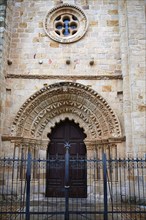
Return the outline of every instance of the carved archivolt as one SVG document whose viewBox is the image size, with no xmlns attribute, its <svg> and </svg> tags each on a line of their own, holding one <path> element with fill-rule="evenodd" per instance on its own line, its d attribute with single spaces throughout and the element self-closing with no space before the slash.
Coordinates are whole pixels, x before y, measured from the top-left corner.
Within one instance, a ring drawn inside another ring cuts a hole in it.
<svg viewBox="0 0 146 220">
<path fill-rule="evenodd" d="M 121 131 L 119 122 L 115 114 L 104 98 L 90 88 L 81 84 L 69 82 L 60 82 L 43 88 L 30 97 L 22 106 L 17 114 L 13 123 L 12 130 L 12 135 L 15 136 L 29 137 L 34 138 L 43 139 L 47 132 L 50 132 L 52 127 L 61 120 L 68 118 L 75 121 L 79 126 L 83 128 L 88 138 L 90 139 L 94 138 L 99 139 L 115 137 L 121 137 Z"/>
</svg>

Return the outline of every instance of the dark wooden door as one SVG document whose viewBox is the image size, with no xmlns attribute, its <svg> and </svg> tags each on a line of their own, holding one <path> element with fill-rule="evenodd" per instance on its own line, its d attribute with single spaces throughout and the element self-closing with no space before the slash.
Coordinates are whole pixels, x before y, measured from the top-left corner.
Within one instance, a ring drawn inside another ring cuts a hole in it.
<svg viewBox="0 0 146 220">
<path fill-rule="evenodd" d="M 70 184 L 69 193 L 69 197 L 74 197 L 83 198 L 87 197 L 87 174 L 86 161 L 83 161 L 83 159 L 86 159 L 86 147 L 83 141 L 86 136 L 81 128 L 76 124 L 72 121 L 66 120 L 61 122 L 54 128 L 49 136 L 50 142 L 48 146 L 47 157 L 50 161 L 47 165 L 46 180 L 46 197 L 64 197 L 65 190 L 64 186 L 65 172 L 65 160 L 64 162 L 65 156 L 65 142 L 69 142 L 71 146 L 69 152 L 70 152 L 69 175 L 69 186 Z M 75 161 L 76 158 L 79 161 Z"/>
</svg>

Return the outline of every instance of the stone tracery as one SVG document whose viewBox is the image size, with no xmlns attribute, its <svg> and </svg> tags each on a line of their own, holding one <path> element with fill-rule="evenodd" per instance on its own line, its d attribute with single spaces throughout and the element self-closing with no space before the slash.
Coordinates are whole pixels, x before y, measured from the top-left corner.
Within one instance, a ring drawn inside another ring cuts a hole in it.
<svg viewBox="0 0 146 220">
<path fill-rule="evenodd" d="M 121 137 L 121 131 L 119 122 L 115 114 L 106 101 L 97 93 L 88 87 L 81 84 L 69 82 L 61 82 L 43 88 L 39 91 L 32 95 L 23 105 L 20 109 L 16 116 L 12 127 L 16 130 L 15 133 L 12 130 L 12 135 L 36 138 L 40 139 L 44 138 L 44 132 L 47 128 L 49 133 L 51 127 L 55 126 L 55 123 L 67 117 L 79 122 L 80 127 L 84 128 L 87 136 L 87 138 L 103 139 L 113 137 Z"/>
<path fill-rule="evenodd" d="M 47 13 L 44 23 L 44 29 L 47 35 L 53 40 L 57 41 L 61 43 L 69 43 L 74 42 L 78 40 L 82 37 L 83 37 L 87 30 L 88 26 L 88 21 L 86 16 L 82 9 L 76 6 L 71 4 L 65 3 L 66 4 L 62 4 L 53 8 Z"/>
</svg>

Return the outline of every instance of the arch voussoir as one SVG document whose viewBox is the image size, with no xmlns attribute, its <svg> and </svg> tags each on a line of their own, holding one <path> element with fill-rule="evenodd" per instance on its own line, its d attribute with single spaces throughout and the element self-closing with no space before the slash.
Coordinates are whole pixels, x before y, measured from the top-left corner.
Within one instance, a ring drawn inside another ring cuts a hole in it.
<svg viewBox="0 0 146 220">
<path fill-rule="evenodd" d="M 22 106 L 18 112 L 14 120 L 12 128 L 12 135 L 27 137 L 39 138 L 43 138 L 47 128 L 49 132 L 50 130 L 55 124 L 66 117 L 75 121 L 79 123 L 81 128 L 86 128 L 86 132 L 87 138 L 94 138 L 98 139 L 114 137 L 121 137 L 121 130 L 120 125 L 118 119 L 116 115 L 104 98 L 96 92 L 90 88 L 81 84 L 77 83 L 67 82 L 61 82 L 43 88 L 39 91 L 32 95 Z"/>
</svg>

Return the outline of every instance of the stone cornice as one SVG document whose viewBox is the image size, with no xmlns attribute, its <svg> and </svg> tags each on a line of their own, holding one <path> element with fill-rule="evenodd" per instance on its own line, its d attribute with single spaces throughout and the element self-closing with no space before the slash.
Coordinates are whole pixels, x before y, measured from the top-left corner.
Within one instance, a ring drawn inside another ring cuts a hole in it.
<svg viewBox="0 0 146 220">
<path fill-rule="evenodd" d="M 7 77 L 6 78 L 23 79 L 50 79 L 67 80 L 115 80 L 119 79 L 122 80 L 123 78 L 124 77 L 120 74 L 116 75 L 30 75 L 14 74 L 9 74 L 5 76 Z"/>
<path fill-rule="evenodd" d="M 19 136 L 11 136 L 7 135 L 3 135 L 2 134 L 1 139 L 3 142 L 6 141 L 13 141 L 11 142 L 20 141 L 20 143 L 23 139 L 23 137 Z"/>
<path fill-rule="evenodd" d="M 25 138 L 18 136 L 12 137 L 14 136 L 2 136 L 2 141 L 9 141 L 14 144 L 15 144 L 16 147 L 21 147 L 25 148 L 29 147 L 33 149 L 33 148 L 37 148 L 41 150 L 47 150 L 48 144 L 50 140 L 48 139 L 39 139 L 29 138 Z M 99 147 L 107 147 L 115 145 L 122 142 L 125 142 L 126 138 L 123 136 L 124 137 L 114 138 L 104 139 L 100 140 L 94 139 L 85 139 L 84 142 L 88 151 L 90 150 L 94 151 L 95 150 Z"/>
<path fill-rule="evenodd" d="M 126 141 L 126 137 L 124 136 L 120 136 L 122 137 L 118 137 L 116 138 L 112 137 L 107 139 L 100 139 L 102 140 L 96 139 L 91 139 L 93 140 L 89 139 L 85 139 L 84 143 L 85 141 L 85 144 L 99 145 L 102 144 L 117 143 L 125 142 Z"/>
<path fill-rule="evenodd" d="M 34 144 L 42 146 L 40 145 L 46 145 L 46 147 L 47 147 L 49 140 L 50 139 L 38 139 L 27 137 L 29 138 L 25 137 L 17 136 L 1 135 L 3 136 L 1 138 L 3 142 L 8 141 L 12 142 L 10 143 L 20 144 L 24 144 L 29 145 Z"/>
<path fill-rule="evenodd" d="M 19 142 L 23 143 L 21 142 L 26 143 L 24 142 L 31 143 L 48 143 L 49 141 L 49 139 L 39 139 L 31 138 L 27 137 L 29 138 L 25 138 L 18 136 L 12 136 L 6 135 L 2 135 L 2 141 L 11 141 L 15 143 L 15 142 Z M 113 137 L 106 139 L 96 140 L 98 139 L 86 139 L 84 140 L 85 144 L 91 144 L 96 145 L 100 144 L 115 143 L 120 143 L 125 141 L 126 139 L 126 137 L 124 136 L 120 137 L 114 138 Z"/>
</svg>

